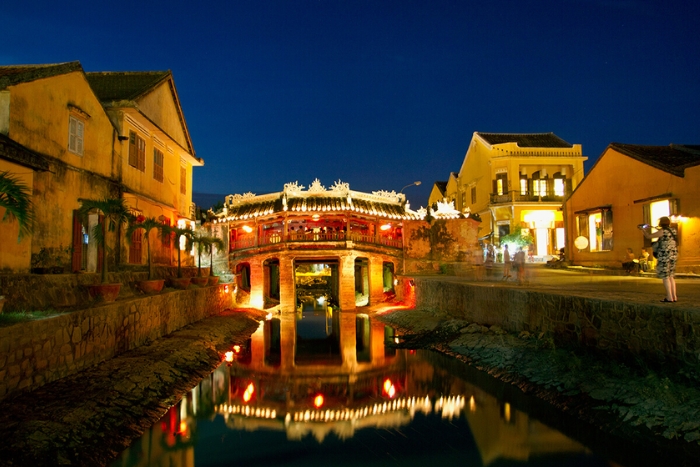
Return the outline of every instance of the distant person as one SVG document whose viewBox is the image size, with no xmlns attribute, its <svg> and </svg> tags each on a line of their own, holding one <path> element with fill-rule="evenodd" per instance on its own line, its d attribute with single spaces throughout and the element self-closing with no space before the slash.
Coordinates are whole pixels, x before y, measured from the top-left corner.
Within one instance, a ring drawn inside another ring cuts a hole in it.
<svg viewBox="0 0 700 467">
<path fill-rule="evenodd" d="M 519 247 L 513 258 L 513 262 L 515 266 L 517 274 L 517 279 L 519 284 L 523 283 L 525 275 L 525 264 L 526 256 L 525 252 L 522 247 Z"/>
<path fill-rule="evenodd" d="M 662 279 L 666 293 L 666 297 L 661 302 L 668 303 L 677 301 L 675 274 L 676 264 L 678 255 L 677 246 L 677 239 L 675 230 L 670 228 L 670 219 L 664 216 L 659 219 L 659 226 L 655 232 L 651 233 L 649 225 L 645 224 L 638 226 L 646 238 L 651 239 L 658 239 L 656 272 L 658 277 Z"/>
<path fill-rule="evenodd" d="M 637 272 L 639 267 L 638 262 L 640 261 L 636 257 L 632 248 L 628 248 L 624 258 L 622 262 L 622 266 L 625 271 L 629 274 Z"/>
<path fill-rule="evenodd" d="M 503 279 L 507 280 L 507 279 L 511 277 L 511 260 L 510 253 L 508 248 L 508 244 L 504 245 L 503 254 L 503 258 L 504 266 Z"/>
<path fill-rule="evenodd" d="M 644 248 L 641 249 L 641 254 L 638 259 L 639 261 L 639 268 L 641 272 L 647 272 L 653 269 L 653 256 Z"/>
</svg>

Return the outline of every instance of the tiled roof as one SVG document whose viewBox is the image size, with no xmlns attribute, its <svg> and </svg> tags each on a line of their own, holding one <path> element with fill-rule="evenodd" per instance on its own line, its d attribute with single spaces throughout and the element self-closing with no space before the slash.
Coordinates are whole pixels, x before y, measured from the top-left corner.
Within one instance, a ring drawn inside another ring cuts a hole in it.
<svg viewBox="0 0 700 467">
<path fill-rule="evenodd" d="M 552 133 L 513 134 L 505 133 L 491 133 L 475 132 L 491 145 L 507 143 L 517 143 L 518 147 L 541 148 L 570 148 L 574 146 Z"/>
<path fill-rule="evenodd" d="M 152 89 L 162 81 L 171 75 L 171 71 L 154 71 L 150 72 L 91 72 L 86 74 L 89 83 L 99 100 L 103 102 L 128 100 L 126 101 L 134 100 L 145 93 Z"/>
<path fill-rule="evenodd" d="M 436 181 L 434 184 L 434 186 L 438 189 L 441 194 L 444 194 L 446 190 L 448 181 Z"/>
<path fill-rule="evenodd" d="M 632 158 L 655 168 L 680 177 L 684 177 L 684 170 L 687 168 L 700 165 L 700 145 L 680 145 L 672 144 L 668 146 L 648 146 L 617 143 L 611 143 L 608 148 L 613 149 Z"/>
<path fill-rule="evenodd" d="M 310 196 L 308 197 L 290 197 L 287 202 L 287 212 L 292 214 L 309 213 L 331 213 L 337 211 L 343 211 L 354 212 L 387 218 L 406 219 L 415 217 L 404 210 L 401 204 L 385 203 L 363 199 L 353 198 L 350 205 L 346 196 Z M 238 205 L 229 206 L 226 218 L 232 220 L 250 219 L 285 212 L 281 193 L 277 198 L 272 199 L 268 198 L 262 201 L 242 203 Z"/>
<path fill-rule="evenodd" d="M 0 66 L 0 89 L 4 89 L 10 86 L 26 82 L 30 82 L 39 79 L 51 77 L 76 71 L 82 71 L 82 67 L 78 61 L 54 64 L 26 65 L 18 65 Z"/>
</svg>

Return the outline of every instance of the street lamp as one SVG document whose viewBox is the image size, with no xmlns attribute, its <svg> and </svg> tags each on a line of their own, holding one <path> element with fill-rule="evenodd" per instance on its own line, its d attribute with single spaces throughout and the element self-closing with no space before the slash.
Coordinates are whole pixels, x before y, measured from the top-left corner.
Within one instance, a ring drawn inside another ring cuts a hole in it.
<svg viewBox="0 0 700 467">
<path fill-rule="evenodd" d="M 403 191 L 404 189 L 414 185 L 417 186 L 421 185 L 421 181 L 416 181 L 414 182 L 409 184 L 405 186 L 401 189 L 399 193 L 403 193 Z"/>
</svg>

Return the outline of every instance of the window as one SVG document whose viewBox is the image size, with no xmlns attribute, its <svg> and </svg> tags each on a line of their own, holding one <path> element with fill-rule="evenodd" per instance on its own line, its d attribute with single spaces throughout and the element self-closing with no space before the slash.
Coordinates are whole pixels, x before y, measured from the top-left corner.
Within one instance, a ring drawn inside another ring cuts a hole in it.
<svg viewBox="0 0 700 467">
<path fill-rule="evenodd" d="M 474 204 L 477 202 L 477 192 L 476 187 L 472 187 L 471 190 L 471 203 Z"/>
<path fill-rule="evenodd" d="M 183 195 L 187 193 L 187 171 L 186 167 L 181 166 L 180 173 L 180 191 Z"/>
<path fill-rule="evenodd" d="M 146 144 L 144 139 L 137 135 L 134 131 L 129 131 L 129 164 L 141 171 L 145 171 L 145 148 Z"/>
<path fill-rule="evenodd" d="M 678 199 L 664 199 L 662 200 L 654 201 L 644 205 L 643 208 L 643 223 L 645 223 L 655 227 L 659 225 L 659 219 L 662 217 L 668 217 L 672 218 L 672 222 L 671 226 L 677 233 L 677 242 L 680 243 L 680 232 L 679 225 L 673 222 L 673 216 L 678 215 Z M 645 236 L 644 243 L 645 247 L 651 246 L 653 240 L 647 239 Z"/>
<path fill-rule="evenodd" d="M 554 195 L 557 196 L 563 197 L 565 193 L 565 186 L 564 179 L 562 178 L 556 178 L 552 181 L 554 181 Z"/>
<path fill-rule="evenodd" d="M 593 212 L 580 214 L 578 217 L 578 235 L 587 238 L 589 251 L 593 252 L 598 251 L 611 251 L 613 247 L 613 217 L 611 209 L 604 209 Z"/>
<path fill-rule="evenodd" d="M 526 177 L 521 177 L 520 180 L 520 195 L 524 196 L 528 194 L 528 181 Z"/>
<path fill-rule="evenodd" d="M 496 173 L 496 179 L 494 183 L 494 193 L 498 195 L 502 195 L 507 193 L 508 189 L 508 180 L 507 173 Z"/>
<path fill-rule="evenodd" d="M 84 135 L 84 123 L 80 120 L 73 116 L 69 116 L 69 135 L 68 150 L 73 153 L 81 156 L 83 155 Z"/>
<path fill-rule="evenodd" d="M 163 152 L 156 148 L 154 148 L 154 163 L 153 178 L 158 181 L 162 183 L 164 179 L 163 174 L 163 169 L 164 157 Z"/>
</svg>

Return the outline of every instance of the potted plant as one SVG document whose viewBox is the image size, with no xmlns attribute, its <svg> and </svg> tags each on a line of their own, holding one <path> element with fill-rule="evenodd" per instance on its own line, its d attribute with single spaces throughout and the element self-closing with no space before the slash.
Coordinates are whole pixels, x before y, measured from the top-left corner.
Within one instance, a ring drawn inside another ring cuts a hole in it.
<svg viewBox="0 0 700 467">
<path fill-rule="evenodd" d="M 33 227 L 33 208 L 31 198 L 31 189 L 25 184 L 17 178 L 7 172 L 4 171 L 0 173 L 0 207 L 5 208 L 5 213 L 2 218 L 2 222 L 10 222 L 15 220 L 19 223 L 18 243 L 26 235 L 31 234 Z"/>
<path fill-rule="evenodd" d="M 213 275 L 213 246 L 215 245 L 223 249 L 223 242 L 219 239 L 215 237 L 205 235 L 201 232 L 193 237 L 193 242 L 197 244 L 198 260 L 198 273 L 197 278 L 193 278 L 193 282 L 199 285 L 216 285 L 218 282 L 218 277 Z M 201 257 L 203 252 L 210 253 L 210 265 L 208 273 L 209 274 L 209 278 L 202 274 L 201 263 Z M 211 279 L 213 277 L 216 279 Z"/>
<path fill-rule="evenodd" d="M 164 227 L 165 232 L 173 233 L 174 235 L 177 252 L 178 267 L 177 268 L 177 278 L 170 278 L 170 283 L 174 288 L 183 289 L 187 289 L 190 283 L 190 278 L 182 276 L 180 240 L 183 236 L 186 240 L 185 249 L 190 249 L 192 244 L 193 231 L 187 228 L 173 227 Z"/>
<path fill-rule="evenodd" d="M 114 301 L 120 292 L 121 283 L 108 283 L 108 270 L 106 252 L 113 250 L 108 246 L 108 238 L 110 233 L 114 233 L 120 225 L 128 223 L 130 216 L 129 210 L 123 198 L 106 198 L 97 200 L 89 199 L 79 199 L 80 204 L 79 213 L 85 220 L 90 212 L 96 211 L 102 214 L 102 218 L 93 228 L 92 233 L 103 259 L 102 261 L 101 282 L 99 285 L 94 285 L 89 287 L 91 296 L 102 301 Z"/>
<path fill-rule="evenodd" d="M 209 285 L 218 285 L 219 277 L 214 275 L 213 268 L 213 252 L 214 246 L 220 250 L 224 249 L 224 244 L 223 240 L 213 236 L 209 236 L 211 237 L 207 237 L 208 251 L 210 255 Z"/>
<path fill-rule="evenodd" d="M 148 276 L 147 280 L 137 281 L 137 287 L 145 293 L 150 294 L 158 293 L 162 290 L 165 280 L 155 278 L 150 245 L 150 232 L 155 229 L 162 232 L 165 226 L 159 221 L 153 217 L 145 218 L 142 216 L 137 216 L 130 222 L 126 232 L 127 239 L 131 243 L 133 234 L 140 229 L 144 230 L 144 237 L 146 242 L 147 252 Z"/>
</svg>

